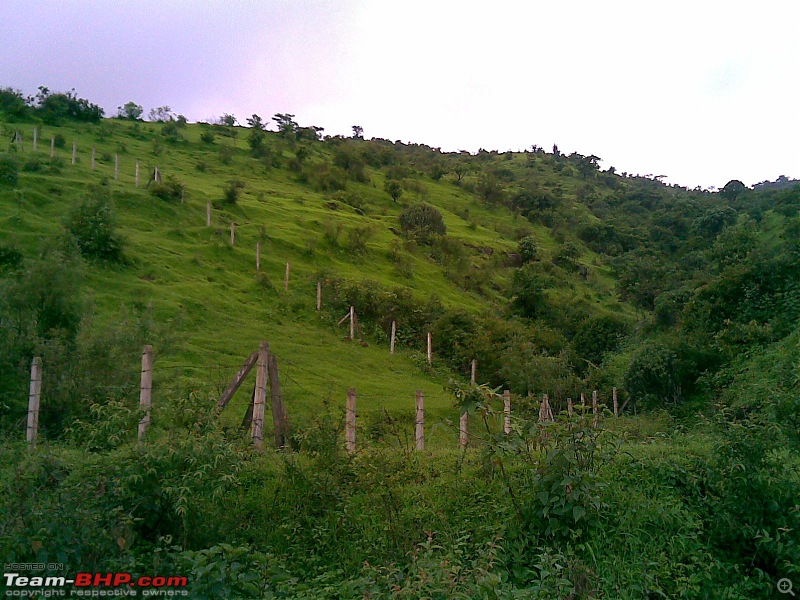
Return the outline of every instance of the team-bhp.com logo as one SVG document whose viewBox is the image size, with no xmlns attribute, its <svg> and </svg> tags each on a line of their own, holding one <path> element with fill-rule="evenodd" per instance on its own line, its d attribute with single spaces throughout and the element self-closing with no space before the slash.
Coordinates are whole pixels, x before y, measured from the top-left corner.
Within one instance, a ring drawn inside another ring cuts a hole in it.
<svg viewBox="0 0 800 600">
<path fill-rule="evenodd" d="M 97 573 L 79 572 L 72 578 L 61 576 L 43 576 L 23 575 L 19 573 L 4 573 L 5 596 L 23 598 L 78 597 L 162 597 L 188 596 L 188 592 L 184 589 L 187 585 L 187 577 L 145 576 L 135 577 L 128 573 Z"/>
</svg>

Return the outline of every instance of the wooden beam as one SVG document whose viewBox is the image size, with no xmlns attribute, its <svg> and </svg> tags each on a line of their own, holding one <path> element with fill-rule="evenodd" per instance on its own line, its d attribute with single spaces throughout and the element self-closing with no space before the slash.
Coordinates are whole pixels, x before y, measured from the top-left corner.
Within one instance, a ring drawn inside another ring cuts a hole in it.
<svg viewBox="0 0 800 600">
<path fill-rule="evenodd" d="M 229 384 L 221 396 L 218 402 L 218 409 L 224 409 L 225 407 L 241 385 L 244 379 L 249 373 L 255 365 L 258 359 L 258 352 L 255 352 L 248 357 L 243 365 L 239 370 L 234 378 Z"/>
</svg>

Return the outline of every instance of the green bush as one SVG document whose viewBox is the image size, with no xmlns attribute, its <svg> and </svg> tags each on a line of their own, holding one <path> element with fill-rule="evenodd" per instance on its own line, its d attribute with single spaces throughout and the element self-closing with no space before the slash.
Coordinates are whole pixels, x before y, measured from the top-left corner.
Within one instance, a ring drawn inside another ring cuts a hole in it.
<svg viewBox="0 0 800 600">
<path fill-rule="evenodd" d="M 184 197 L 186 187 L 184 183 L 179 181 L 173 177 L 169 176 L 162 181 L 155 182 L 149 189 L 150 194 L 159 199 L 171 202 L 175 202 L 182 201 Z"/>
<path fill-rule="evenodd" d="M 236 204 L 246 184 L 243 181 L 234 179 L 229 181 L 227 185 L 223 189 L 223 201 L 225 204 L 232 205 Z"/>
<path fill-rule="evenodd" d="M 123 240 L 117 232 L 115 219 L 108 190 L 98 187 L 93 187 L 89 196 L 70 212 L 65 224 L 67 230 L 74 240 L 81 255 L 87 258 L 110 262 L 121 262 L 123 258 Z"/>
<path fill-rule="evenodd" d="M 0 155 L 0 185 L 15 187 L 18 182 L 19 165 L 13 157 L 7 154 Z"/>
<path fill-rule="evenodd" d="M 401 229 L 407 237 L 415 239 L 421 243 L 430 243 L 435 236 L 444 236 L 446 233 L 446 226 L 442 214 L 434 207 L 430 205 L 422 203 L 418 203 L 404 210 L 399 216 L 399 222 Z"/>
<path fill-rule="evenodd" d="M 526 236 L 519 240 L 518 245 L 518 252 L 523 264 L 537 260 L 539 259 L 538 245 L 535 239 L 531 236 Z"/>
</svg>

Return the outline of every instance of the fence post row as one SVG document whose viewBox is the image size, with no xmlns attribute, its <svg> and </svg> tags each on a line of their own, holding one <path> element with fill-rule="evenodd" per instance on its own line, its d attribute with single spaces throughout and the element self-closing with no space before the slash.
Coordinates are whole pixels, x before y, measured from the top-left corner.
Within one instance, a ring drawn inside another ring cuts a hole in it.
<svg viewBox="0 0 800 600">
<path fill-rule="evenodd" d="M 145 434 L 150 423 L 150 410 L 151 406 L 153 355 L 153 349 L 151 345 L 145 345 L 143 348 L 140 387 L 140 408 L 145 410 L 145 414 L 139 423 L 138 430 L 138 441 L 140 445 L 143 443 Z"/>
</svg>

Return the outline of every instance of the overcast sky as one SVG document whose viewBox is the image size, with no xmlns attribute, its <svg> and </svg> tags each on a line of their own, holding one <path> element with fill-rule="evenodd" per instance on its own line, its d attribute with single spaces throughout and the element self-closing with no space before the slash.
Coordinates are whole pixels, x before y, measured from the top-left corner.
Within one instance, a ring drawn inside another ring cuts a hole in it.
<svg viewBox="0 0 800 600">
<path fill-rule="evenodd" d="M 667 175 L 667 183 L 721 187 L 732 178 L 748 185 L 783 174 L 800 179 L 800 1 L 610 1 L 594 0 L 505 2 L 344 0 L 340 1 L 87 1 L 1 0 L 0 5 L 0 83 L 33 95 L 40 84 L 57 91 L 75 90 L 113 115 L 117 107 L 131 100 L 148 109 L 166 104 L 195 122 L 233 113 L 242 123 L 255 112 L 268 121 L 276 112 L 293 113 L 300 125 L 319 125 L 329 134 L 351 135 L 351 125 L 362 125 L 365 136 L 417 142 L 448 150 L 524 150 L 533 144 L 602 157 L 601 167 L 642 174 Z"/>
</svg>

